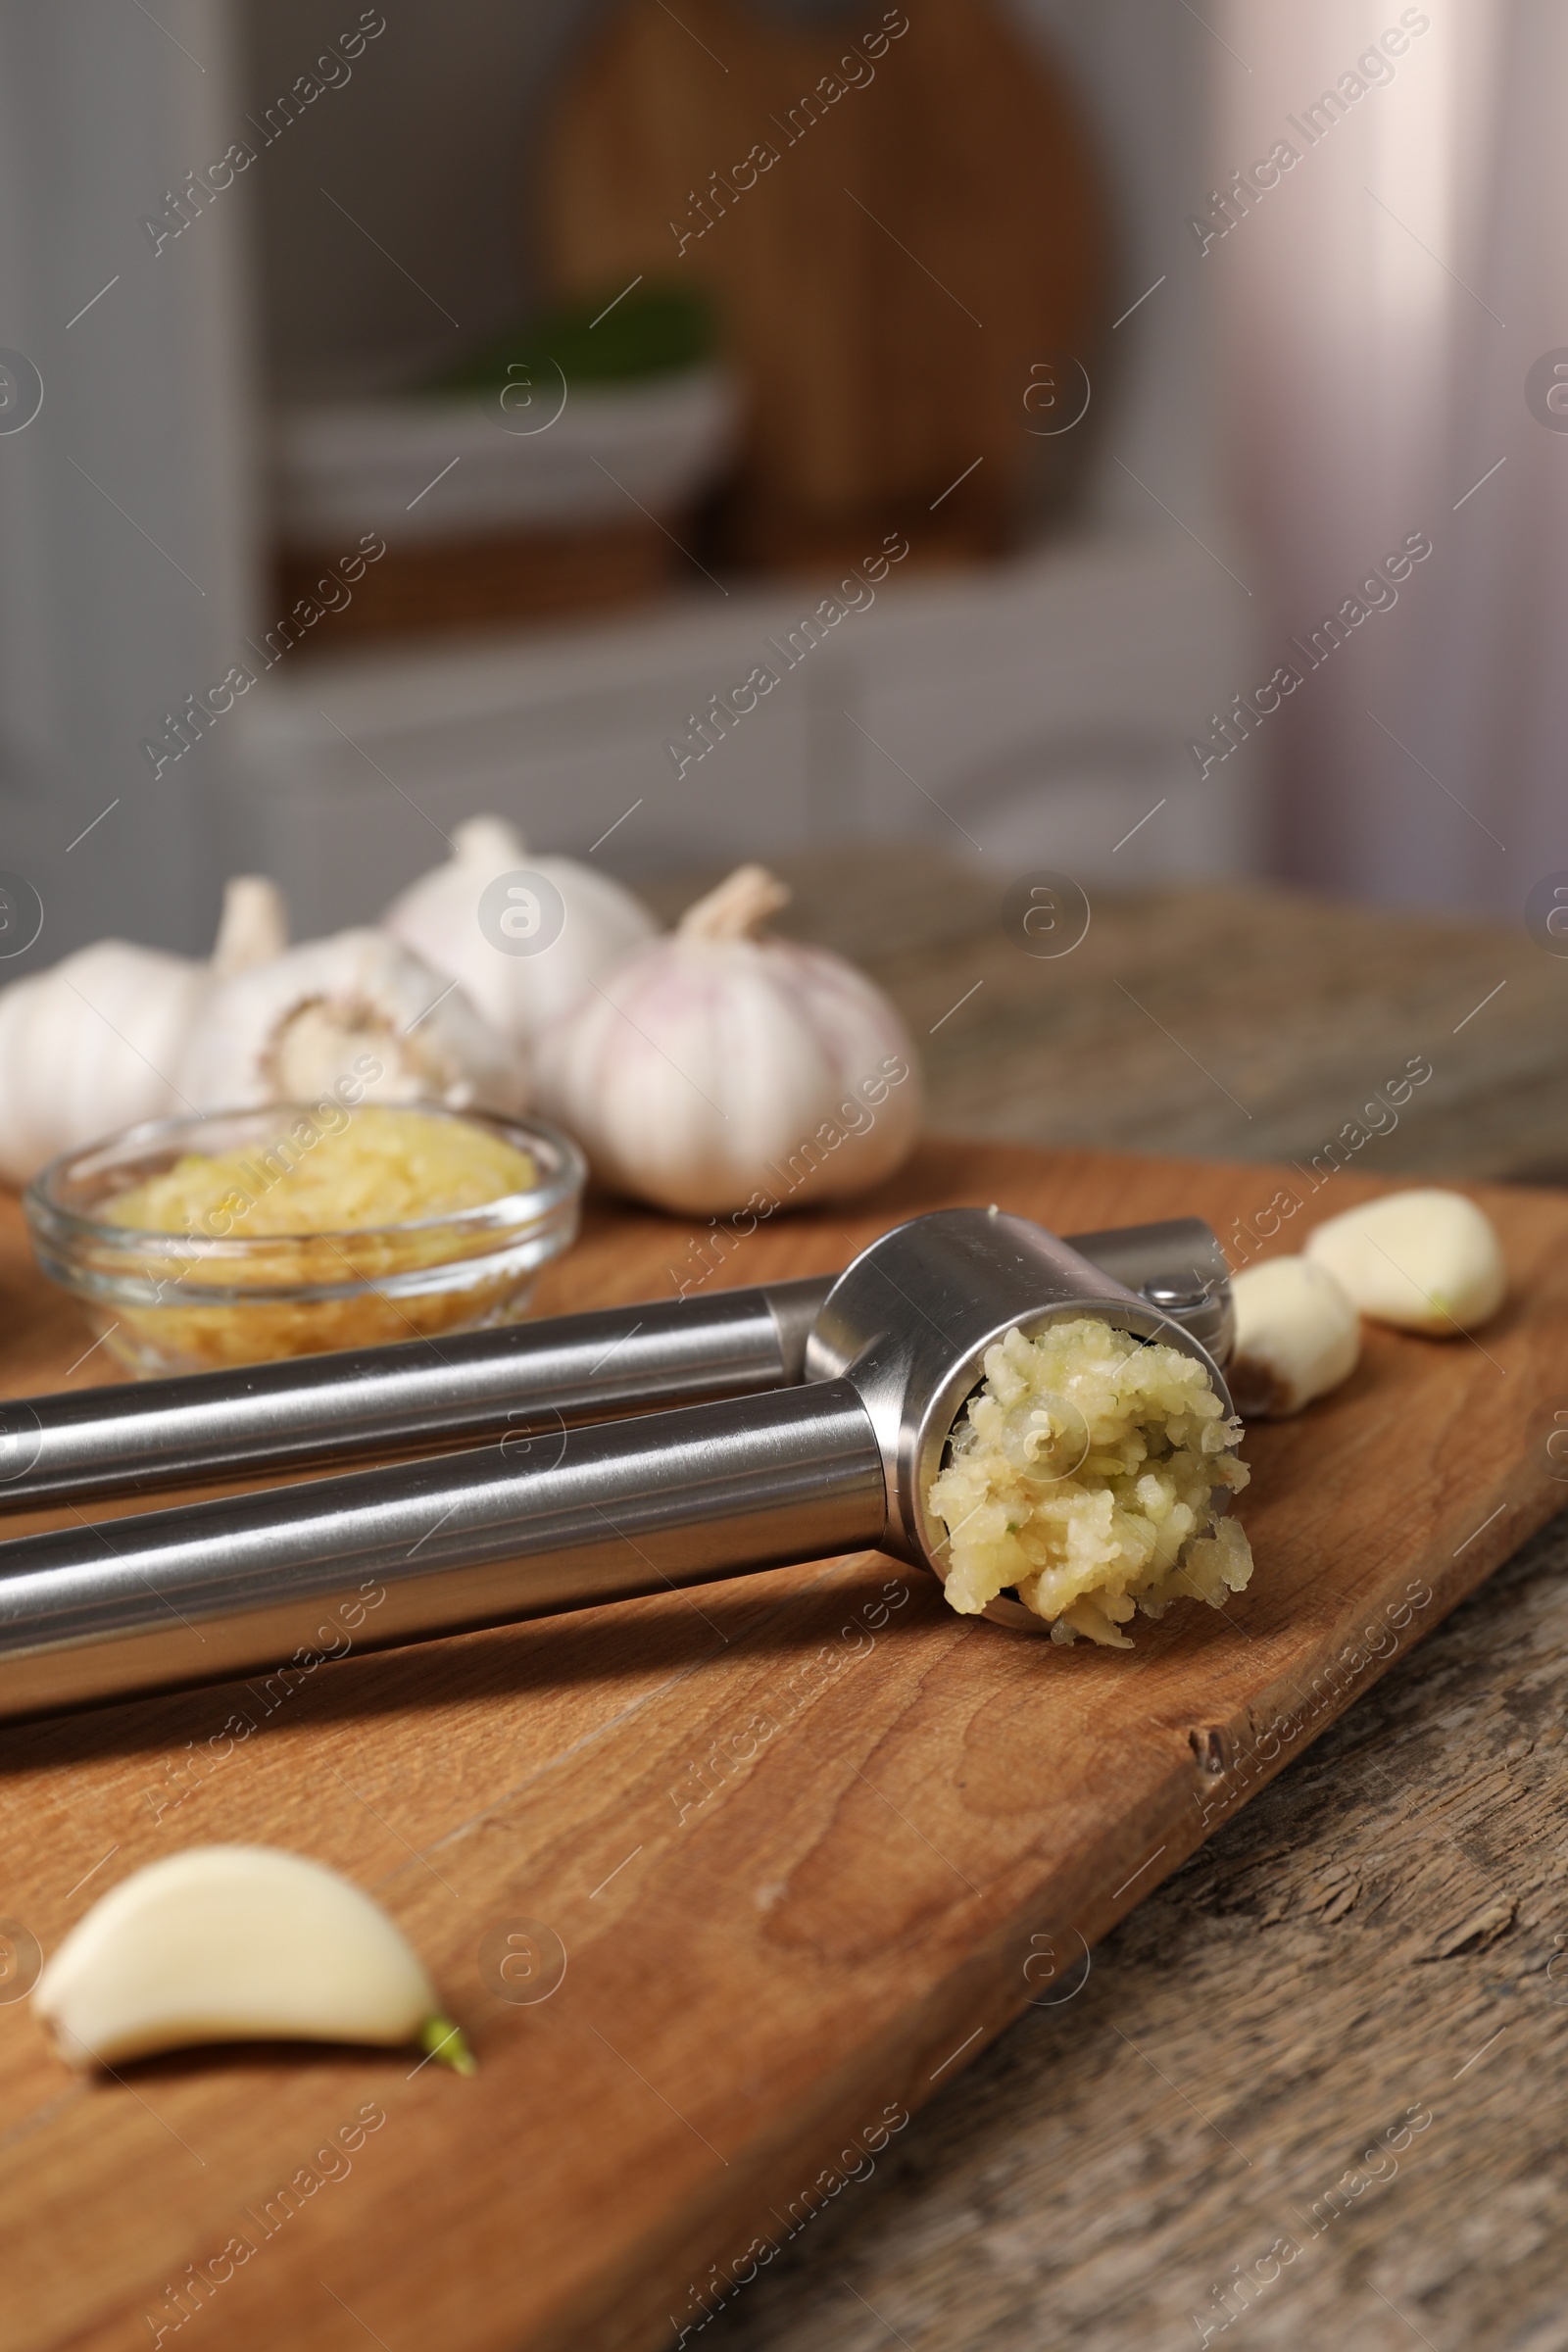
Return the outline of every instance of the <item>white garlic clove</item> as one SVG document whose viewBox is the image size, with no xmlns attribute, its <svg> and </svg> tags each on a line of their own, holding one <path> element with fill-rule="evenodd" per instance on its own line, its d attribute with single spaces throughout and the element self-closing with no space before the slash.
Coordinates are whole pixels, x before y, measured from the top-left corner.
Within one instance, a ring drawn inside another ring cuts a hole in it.
<svg viewBox="0 0 1568 2352">
<path fill-rule="evenodd" d="M 1305 1245 L 1308 1257 L 1334 1274 L 1361 1312 L 1379 1321 L 1437 1337 L 1457 1336 L 1487 1319 L 1501 1302 L 1506 1291 L 1506 1272 L 1497 1234 L 1484 1212 L 1462 1194 L 1434 1188 L 1396 1193 L 1345 1212 L 1316 1228 Z"/>
<path fill-rule="evenodd" d="M 367 1100 L 395 1102 L 429 1101 L 457 1110 L 478 1107 L 509 1113 L 524 1106 L 528 1089 L 521 1052 L 492 1031 L 462 991 L 384 933 L 364 927 L 297 947 L 268 962 L 234 974 L 212 991 L 189 1039 L 178 1072 L 181 1092 L 196 1109 L 246 1108 L 270 1102 L 317 1101 L 346 1077 L 360 1082 Z"/>
<path fill-rule="evenodd" d="M 526 1044 L 552 1022 L 569 1011 L 621 957 L 656 934 L 654 915 L 635 896 L 607 875 L 571 858 L 531 856 L 521 835 L 504 818 L 480 814 L 455 827 L 453 859 L 417 880 L 392 903 L 382 917 L 382 927 L 442 973 L 460 980 L 473 1004 L 499 1033 Z M 510 954 L 481 923 L 481 902 L 489 885 L 503 875 L 522 870 L 541 875 L 559 896 L 564 918 L 562 929 L 532 954 Z"/>
<path fill-rule="evenodd" d="M 1246 1418 L 1277 1418 L 1292 1415 L 1347 1379 L 1358 1361 L 1361 1343 L 1360 1320 L 1354 1303 L 1330 1269 L 1300 1255 L 1271 1259 L 1232 1276 L 1231 1290 L 1235 1313 L 1235 1340 L 1225 1376 L 1238 1409 Z"/>
<path fill-rule="evenodd" d="M 789 894 L 764 868 L 745 865 L 685 914 L 677 930 L 628 956 L 539 1042 L 539 1101 L 582 1142 L 601 1181 L 664 1207 L 691 1214 L 741 1213 L 755 1223 L 783 1206 L 851 1196 L 878 1183 L 900 1165 L 913 1145 L 921 1117 L 921 1084 L 913 1047 L 893 1005 L 861 972 L 829 952 L 757 934 Z"/>
<path fill-rule="evenodd" d="M 324 1866 L 274 1848 L 218 1845 L 194 1848 L 140 1869 L 102 1897 L 69 1935 L 42 1971 L 31 1998 L 72 2064 L 85 2068 L 207 2041 L 280 2038 L 398 2045 L 417 2040 L 465 2073 L 474 2069 L 462 2036 L 438 2012 L 436 1994 L 421 1963 L 384 1912 L 357 1887 Z"/>
</svg>

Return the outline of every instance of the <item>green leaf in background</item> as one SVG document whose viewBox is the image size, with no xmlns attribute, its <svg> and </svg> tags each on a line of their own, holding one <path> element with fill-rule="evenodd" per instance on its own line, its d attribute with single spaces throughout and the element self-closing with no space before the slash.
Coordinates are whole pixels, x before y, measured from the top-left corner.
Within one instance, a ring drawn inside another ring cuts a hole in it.
<svg viewBox="0 0 1568 2352">
<path fill-rule="evenodd" d="M 544 312 L 459 367 L 419 387 L 428 394 L 497 394 L 509 383 L 509 368 L 521 367 L 534 375 L 558 363 L 569 385 L 612 384 L 647 379 L 690 369 L 711 357 L 716 342 L 711 309 L 706 298 L 685 288 L 642 286 L 615 303 L 612 289 L 599 302 L 563 305 Z"/>
</svg>

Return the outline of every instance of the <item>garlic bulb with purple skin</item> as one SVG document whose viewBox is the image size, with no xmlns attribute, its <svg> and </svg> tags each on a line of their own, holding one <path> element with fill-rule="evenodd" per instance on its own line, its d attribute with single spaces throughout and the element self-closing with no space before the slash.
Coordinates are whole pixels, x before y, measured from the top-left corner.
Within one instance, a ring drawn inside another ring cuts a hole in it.
<svg viewBox="0 0 1568 2352">
<path fill-rule="evenodd" d="M 687 911 L 675 931 L 627 956 L 538 1042 L 539 1105 L 579 1138 L 601 1182 L 676 1212 L 708 1215 L 750 1208 L 756 1213 L 858 1194 L 892 1174 L 912 1148 L 920 1123 L 923 1091 L 912 1046 L 896 1009 L 863 973 L 828 951 L 761 935 L 761 926 L 790 897 L 787 888 L 759 865 L 749 863 Z"/>
</svg>

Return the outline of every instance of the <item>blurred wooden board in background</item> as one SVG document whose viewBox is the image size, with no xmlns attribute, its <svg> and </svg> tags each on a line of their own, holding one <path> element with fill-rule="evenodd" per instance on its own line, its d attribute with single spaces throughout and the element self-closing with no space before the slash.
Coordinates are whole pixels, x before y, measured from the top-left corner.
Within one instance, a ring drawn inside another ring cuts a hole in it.
<svg viewBox="0 0 1568 2352">
<path fill-rule="evenodd" d="M 60 2066 L 25 2001 L 0 2003 L 7 2352 L 119 2352 L 191 2312 L 178 2340 L 234 2347 L 451 2346 L 458 2352 L 673 2345 L 717 2294 L 715 2265 L 765 2261 L 851 2169 L 1124 1913 L 1562 1501 L 1546 1444 L 1568 1330 L 1568 1200 L 1523 1190 L 1485 1194 L 1509 1256 L 1511 1301 L 1480 1340 L 1440 1344 L 1373 1330 L 1355 1378 L 1298 1422 L 1249 1433 L 1255 1482 L 1241 1503 L 1258 1573 L 1225 1614 L 1177 1609 L 1129 1654 L 1057 1647 L 956 1619 L 923 1576 L 868 1554 L 320 1668 L 269 1713 L 260 1679 L 0 1732 L 8 1835 L 0 1911 L 51 1950 L 101 1890 L 137 1864 L 197 1841 L 262 1838 L 312 1853 L 375 1890 L 424 1954 L 481 2062 L 467 2083 L 401 2053 L 264 2049 L 176 2055 L 85 2082 Z M 1267 1205 L 1284 1171 L 932 1142 L 879 1197 L 761 1228 L 712 1277 L 743 1283 L 828 1269 L 903 1214 L 989 1200 L 1065 1229 L 1196 1211 L 1226 1232 Z M 539 1301 L 546 1311 L 667 1293 L 689 1268 L 693 1227 L 603 1206 Z M 8 1388 L 56 1386 L 84 1344 L 73 1310 L 33 1274 L 10 1205 L 0 1235 Z M 495 1954 L 511 1932 L 566 1954 L 564 1979 L 535 2004 L 498 1997 Z M 1309 1219 L 1378 1189 L 1342 1177 L 1272 1245 L 1297 1244 Z"/>
<path fill-rule="evenodd" d="M 1076 457 L 1083 434 L 1044 435 L 1042 427 L 1074 420 L 1081 392 L 1065 355 L 1093 372 L 1107 315 L 1108 238 L 1101 180 L 1081 115 L 1067 86 L 993 0 L 927 0 L 913 16 L 875 5 L 808 14 L 748 0 L 624 0 L 593 33 L 559 99 L 539 179 L 539 241 L 556 290 L 610 300 L 635 280 L 709 288 L 718 307 L 722 339 L 741 370 L 748 420 L 736 520 L 740 553 L 768 564 L 855 563 L 875 555 L 886 531 L 906 531 L 915 560 L 996 552 L 1019 522 L 1029 469 L 1053 452 Z"/>
</svg>

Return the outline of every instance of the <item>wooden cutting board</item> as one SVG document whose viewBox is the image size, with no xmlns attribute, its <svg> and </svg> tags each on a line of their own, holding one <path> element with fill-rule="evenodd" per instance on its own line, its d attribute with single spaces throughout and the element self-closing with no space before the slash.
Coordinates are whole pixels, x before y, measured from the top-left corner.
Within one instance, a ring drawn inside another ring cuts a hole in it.
<svg viewBox="0 0 1568 2352">
<path fill-rule="evenodd" d="M 1240 1506 L 1258 1560 L 1252 1587 L 1221 1616 L 1195 1605 L 1138 1629 L 1134 1654 L 1062 1648 L 955 1617 L 922 1574 L 866 1554 L 321 1668 L 268 1713 L 261 1680 L 0 1732 L 6 1817 L 1 1913 L 50 1951 L 95 1897 L 132 1867 L 199 1841 L 269 1839 L 318 1857 L 376 1892 L 426 1957 L 481 2062 L 472 2082 L 402 2054 L 271 2047 L 170 2057 L 84 2082 L 58 2062 L 24 1999 L 0 2005 L 0 2286 L 7 2352 L 117 2352 L 150 2342 L 309 2352 L 561 2352 L 675 2344 L 814 2218 L 1026 2003 L 1071 1997 L 1095 1940 L 1566 1498 L 1546 1443 L 1568 1409 L 1568 1199 L 1481 1190 L 1508 1252 L 1511 1301 L 1478 1339 L 1438 1343 L 1373 1330 L 1353 1381 L 1297 1422 L 1248 1433 L 1255 1481 Z M 827 1270 L 903 1214 L 990 1200 L 1066 1230 L 1197 1211 L 1227 1236 L 1300 1178 L 1286 1171 L 935 1143 L 873 1200 L 762 1228 L 712 1278 L 738 1283 Z M 602 1208 L 548 1284 L 547 1310 L 666 1294 L 692 1265 L 690 1229 L 655 1215 Z M 1 1385 L 57 1386 L 85 1342 L 72 1310 L 32 1274 L 13 1206 L 0 1209 Z M 1344 1176 L 1303 1206 L 1273 1248 L 1380 1186 Z"/>
</svg>

